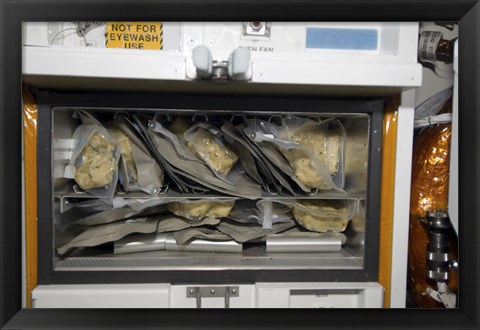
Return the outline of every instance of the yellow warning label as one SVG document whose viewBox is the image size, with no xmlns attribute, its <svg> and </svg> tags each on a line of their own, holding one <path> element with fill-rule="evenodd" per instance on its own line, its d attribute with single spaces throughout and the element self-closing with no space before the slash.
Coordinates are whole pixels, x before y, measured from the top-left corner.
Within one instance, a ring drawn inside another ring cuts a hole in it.
<svg viewBox="0 0 480 330">
<path fill-rule="evenodd" d="M 161 22 L 107 22 L 105 31 L 106 43 L 106 48 L 117 48 L 140 49 L 148 49 L 161 50 L 163 47 L 163 27 Z"/>
</svg>

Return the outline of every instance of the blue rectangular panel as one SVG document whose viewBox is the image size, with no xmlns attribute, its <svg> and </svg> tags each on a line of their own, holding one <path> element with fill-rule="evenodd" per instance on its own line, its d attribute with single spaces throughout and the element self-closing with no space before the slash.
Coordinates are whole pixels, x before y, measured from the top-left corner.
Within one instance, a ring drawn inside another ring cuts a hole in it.
<svg viewBox="0 0 480 330">
<path fill-rule="evenodd" d="M 359 50 L 376 50 L 378 46 L 378 31 L 374 29 L 359 29 L 337 28 L 319 28 L 307 27 L 306 48 L 325 49 L 336 49 Z"/>
</svg>

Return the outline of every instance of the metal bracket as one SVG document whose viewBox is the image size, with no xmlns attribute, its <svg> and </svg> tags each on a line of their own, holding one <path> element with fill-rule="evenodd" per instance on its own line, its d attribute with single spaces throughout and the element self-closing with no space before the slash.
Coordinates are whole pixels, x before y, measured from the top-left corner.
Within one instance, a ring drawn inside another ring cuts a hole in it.
<svg viewBox="0 0 480 330">
<path fill-rule="evenodd" d="M 196 298 L 196 308 L 201 308 L 201 299 L 211 297 L 224 297 L 225 301 L 225 308 L 229 308 L 230 301 L 230 297 L 239 297 L 239 286 L 228 286 L 224 287 L 212 286 L 207 287 L 186 287 L 186 298 Z"/>
</svg>

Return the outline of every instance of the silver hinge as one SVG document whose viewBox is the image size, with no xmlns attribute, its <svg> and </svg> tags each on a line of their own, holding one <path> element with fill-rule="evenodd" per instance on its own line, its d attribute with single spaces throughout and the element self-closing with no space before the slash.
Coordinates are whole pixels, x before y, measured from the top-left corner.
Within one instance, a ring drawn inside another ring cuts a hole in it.
<svg viewBox="0 0 480 330">
<path fill-rule="evenodd" d="M 201 308 L 201 299 L 211 297 L 224 297 L 225 301 L 225 308 L 229 308 L 230 302 L 230 297 L 239 297 L 239 286 L 228 286 L 224 287 L 213 286 L 209 287 L 186 287 L 186 298 L 196 298 L 196 308 Z"/>
</svg>

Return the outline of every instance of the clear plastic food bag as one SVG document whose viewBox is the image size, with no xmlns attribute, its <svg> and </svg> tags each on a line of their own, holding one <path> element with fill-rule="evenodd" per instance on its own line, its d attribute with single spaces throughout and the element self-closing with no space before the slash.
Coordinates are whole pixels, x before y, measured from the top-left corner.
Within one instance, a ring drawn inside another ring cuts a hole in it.
<svg viewBox="0 0 480 330">
<path fill-rule="evenodd" d="M 133 158 L 132 149 L 132 144 L 128 136 L 123 133 L 115 124 L 110 122 L 105 125 L 106 129 L 117 139 L 120 149 L 121 154 L 119 164 L 119 180 L 120 184 L 124 187 L 125 191 L 128 191 L 129 186 L 135 184 L 138 178 L 136 166 Z"/>
<path fill-rule="evenodd" d="M 72 154 L 71 165 L 74 169 L 74 180 L 80 188 L 100 198 L 110 204 L 114 194 L 118 177 L 118 164 L 120 156 L 120 148 L 117 139 L 91 115 L 83 111 L 74 112 L 74 117 L 81 119 L 82 123 L 75 131 L 73 135 L 73 140 L 77 142 Z"/>
<path fill-rule="evenodd" d="M 343 232 L 355 213 L 356 209 L 356 205 L 353 200 L 296 200 L 293 204 L 293 214 L 297 222 L 305 228 L 312 231 L 321 232 L 326 232 L 330 231 L 335 232 Z"/>
<path fill-rule="evenodd" d="M 214 173 L 219 174 L 226 177 L 237 161 L 238 157 L 232 149 L 222 138 L 223 133 L 218 129 L 207 123 L 200 122 L 191 127 L 185 132 L 184 136 L 189 145 L 195 152 L 197 156 L 201 159 L 211 168 Z"/>
<path fill-rule="evenodd" d="M 283 222 L 291 222 L 293 218 L 291 211 L 291 207 L 287 205 L 274 202 L 270 200 L 260 200 L 256 201 L 238 200 L 228 217 L 230 219 L 240 223 L 248 224 L 248 223 L 261 225 L 264 230 L 272 229 L 272 225 Z"/>
<path fill-rule="evenodd" d="M 149 123 L 149 127 L 153 132 L 159 133 L 171 143 L 174 147 L 178 155 L 183 158 L 190 160 L 196 160 L 200 161 L 189 147 L 183 135 L 191 126 L 191 124 L 185 120 L 180 117 L 176 118 L 171 124 L 166 127 L 162 123 L 162 119 L 163 114 L 158 114 L 154 116 L 154 119 Z"/>
<path fill-rule="evenodd" d="M 148 152 L 148 151 L 141 141 L 121 119 L 117 118 L 118 122 L 110 122 L 106 124 L 107 130 L 116 137 L 119 143 L 121 154 L 119 165 L 119 182 L 125 192 L 138 191 L 142 191 L 152 195 L 155 195 L 159 193 L 164 184 L 163 180 L 164 176 L 163 171 L 158 164 Z"/>
<path fill-rule="evenodd" d="M 338 120 L 330 119 L 323 121 L 319 121 L 308 118 L 302 118 L 294 116 L 284 116 L 280 126 L 274 123 L 257 119 L 247 120 L 246 135 L 253 141 L 257 143 L 270 143 L 276 146 L 290 163 L 294 173 L 295 180 L 307 187 L 325 190 L 330 189 L 343 189 L 344 182 L 343 159 L 345 132 L 342 123 Z"/>
<path fill-rule="evenodd" d="M 217 175 L 203 162 L 180 158 L 173 145 L 163 136 L 150 128 L 148 132 L 156 149 L 171 167 L 181 173 L 183 177 L 189 178 L 193 182 L 198 183 L 205 187 L 225 194 L 253 199 L 261 197 L 261 187 L 257 184 L 250 180 L 240 172 L 235 169 L 226 177 L 222 175 Z"/>
</svg>

